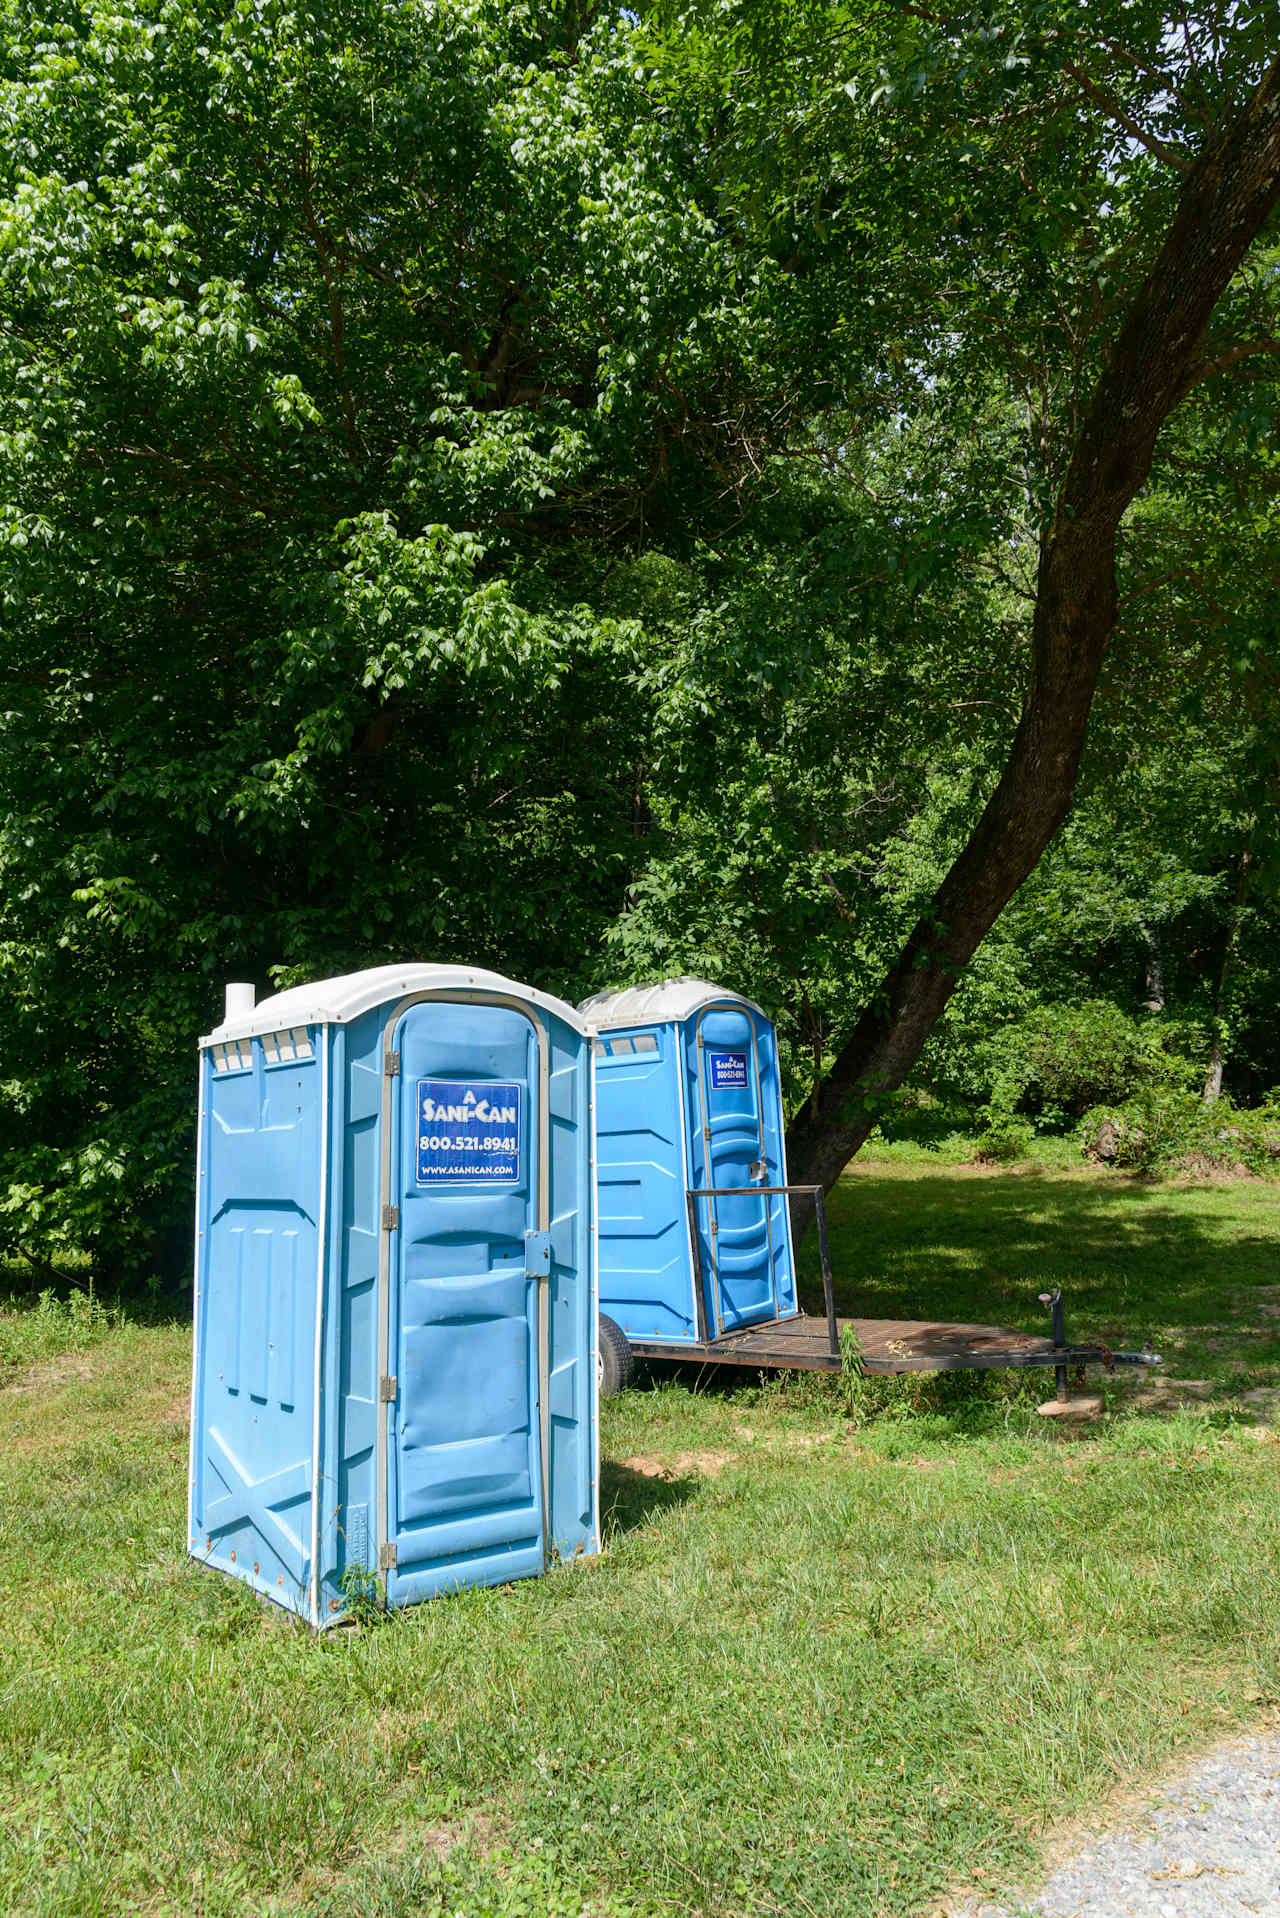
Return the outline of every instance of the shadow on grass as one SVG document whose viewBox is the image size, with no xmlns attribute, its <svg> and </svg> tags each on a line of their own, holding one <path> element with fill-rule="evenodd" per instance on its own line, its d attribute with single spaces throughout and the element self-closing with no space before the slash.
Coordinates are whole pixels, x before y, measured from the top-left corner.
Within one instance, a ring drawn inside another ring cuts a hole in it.
<svg viewBox="0 0 1280 1918">
<path fill-rule="evenodd" d="M 700 1489 L 701 1479 L 691 1475 L 651 1475 L 614 1460 L 602 1458 L 600 1466 L 600 1507 L 602 1531 L 606 1538 L 618 1536 L 650 1524 L 658 1514 L 688 1502 Z"/>
<path fill-rule="evenodd" d="M 838 1310 L 845 1316 L 992 1321 L 1043 1334 L 1049 1327 L 1037 1293 L 1060 1284 L 1068 1307 L 1068 1335 L 1133 1346 L 1153 1332 L 1209 1333 L 1222 1358 L 1251 1366 L 1280 1364 L 1280 1316 L 1254 1288 L 1280 1285 L 1280 1188 L 1260 1185 L 1179 1188 L 1120 1178 L 1097 1180 L 1026 1172 L 980 1177 L 930 1172 L 918 1178 L 869 1170 L 843 1179 L 828 1205 Z M 816 1241 L 810 1233 L 800 1259 L 802 1300 L 808 1310 L 822 1310 Z"/>
</svg>

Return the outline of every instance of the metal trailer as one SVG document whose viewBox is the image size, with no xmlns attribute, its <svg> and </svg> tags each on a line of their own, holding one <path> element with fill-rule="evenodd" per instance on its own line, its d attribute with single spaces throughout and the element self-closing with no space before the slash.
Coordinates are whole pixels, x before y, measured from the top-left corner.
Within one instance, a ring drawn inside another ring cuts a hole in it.
<svg viewBox="0 0 1280 1918">
<path fill-rule="evenodd" d="M 333 1624 L 376 1579 L 385 1604 L 400 1607 L 454 1588 L 540 1574 L 552 1560 L 598 1551 L 597 1296 L 590 1149 L 590 1051 L 584 1023 L 571 1006 L 495 974 L 453 966 L 382 967 L 289 990 L 254 1006 L 252 987 L 228 987 L 227 1018 L 200 1046 L 195 1325 L 188 1549 L 316 1626 Z"/>
<path fill-rule="evenodd" d="M 686 977 L 594 996 L 579 1006 L 593 1033 L 603 1383 L 614 1390 L 635 1356 L 774 1369 L 839 1370 L 849 1362 L 867 1373 L 1014 1367 L 1052 1369 L 1060 1399 L 1085 1366 L 1143 1366 L 1160 1363 L 1150 1349 L 1131 1353 L 1067 1340 L 1061 1291 L 1039 1295 L 1053 1316 L 1048 1339 L 987 1324 L 837 1318 L 822 1190 L 788 1184 L 776 1034 L 759 1005 L 709 982 Z M 826 1312 L 820 1319 L 799 1309 L 788 1200 L 802 1194 L 814 1201 Z"/>
</svg>

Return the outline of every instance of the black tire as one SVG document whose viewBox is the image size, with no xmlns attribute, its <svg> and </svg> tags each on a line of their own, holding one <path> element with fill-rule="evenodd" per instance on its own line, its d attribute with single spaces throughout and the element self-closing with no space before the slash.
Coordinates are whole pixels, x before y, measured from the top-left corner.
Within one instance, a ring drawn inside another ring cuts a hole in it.
<svg viewBox="0 0 1280 1918">
<path fill-rule="evenodd" d="M 601 1313 L 598 1324 L 599 1341 L 598 1374 L 599 1392 L 602 1397 L 613 1397 L 624 1391 L 630 1383 L 634 1372 L 634 1356 L 630 1343 L 622 1329 L 610 1318 Z"/>
</svg>

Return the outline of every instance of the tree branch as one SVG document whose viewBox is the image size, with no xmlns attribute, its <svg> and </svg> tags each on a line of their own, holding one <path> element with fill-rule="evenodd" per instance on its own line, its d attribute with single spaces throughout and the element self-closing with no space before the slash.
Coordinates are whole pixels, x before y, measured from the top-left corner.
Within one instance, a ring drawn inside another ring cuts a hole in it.
<svg viewBox="0 0 1280 1918">
<path fill-rule="evenodd" d="M 1061 65 L 1086 95 L 1096 104 L 1131 138 L 1140 144 L 1155 157 L 1183 172 L 1189 172 L 1194 164 L 1190 155 L 1141 127 L 1124 108 L 1086 73 L 1069 60 L 1064 60 Z"/>
<path fill-rule="evenodd" d="M 1107 354 L 1073 448 L 1051 523 L 1041 536 L 1030 677 L 1023 713 L 1002 775 L 967 843 L 810 1102 L 797 1113 L 787 1139 L 791 1178 L 829 1188 L 876 1124 L 890 1094 L 910 1071 L 979 944 L 1036 864 L 1069 811 L 1095 689 L 1117 615 L 1116 550 L 1121 519 L 1149 473 L 1160 430 L 1203 361 L 1205 341 L 1216 305 L 1280 197 L 1280 63 L 1278 58 L 1235 118 L 1219 127 L 1185 176 L 1170 229 Z M 796 1206 L 796 1229 L 807 1227 L 811 1212 Z"/>
<path fill-rule="evenodd" d="M 1217 373 L 1228 371 L 1246 357 L 1260 353 L 1280 353 L 1280 338 L 1267 339 L 1240 344 L 1211 360 L 1203 361 L 1188 374 L 1182 389 L 1184 395 L 1201 382 Z"/>
</svg>

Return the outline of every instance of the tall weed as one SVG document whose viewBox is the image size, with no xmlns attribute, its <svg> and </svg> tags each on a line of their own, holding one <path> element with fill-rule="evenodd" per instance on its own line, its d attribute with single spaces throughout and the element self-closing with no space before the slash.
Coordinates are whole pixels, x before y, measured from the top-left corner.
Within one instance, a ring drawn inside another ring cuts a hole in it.
<svg viewBox="0 0 1280 1918">
<path fill-rule="evenodd" d="M 0 1304 L 0 1371 L 42 1362 L 70 1353 L 81 1353 L 105 1340 L 121 1321 L 117 1308 L 105 1306 L 90 1287 L 87 1291 L 73 1291 L 65 1300 L 49 1289 L 42 1291 L 34 1302 L 13 1300 Z"/>
</svg>

